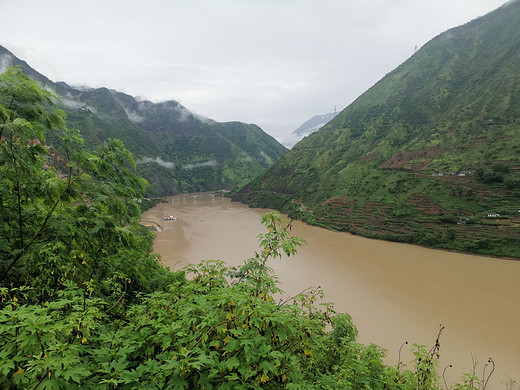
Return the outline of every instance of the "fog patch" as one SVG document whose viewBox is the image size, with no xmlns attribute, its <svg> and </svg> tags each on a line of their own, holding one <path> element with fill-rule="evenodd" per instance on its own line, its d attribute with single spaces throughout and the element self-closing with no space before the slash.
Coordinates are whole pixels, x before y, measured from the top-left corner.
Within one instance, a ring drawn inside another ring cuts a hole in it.
<svg viewBox="0 0 520 390">
<path fill-rule="evenodd" d="M 97 88 L 87 86 L 85 85 L 78 85 L 75 84 L 71 85 L 72 88 L 83 92 L 88 92 L 93 91 Z"/>
<path fill-rule="evenodd" d="M 128 109 L 122 105 L 121 106 L 124 110 L 129 120 L 134 123 L 140 123 L 144 121 L 145 119 L 146 118 L 140 115 L 136 112 L 129 109 Z"/>
<path fill-rule="evenodd" d="M 158 165 L 165 168 L 169 169 L 173 169 L 176 165 L 172 162 L 163 160 L 161 157 L 158 156 L 154 158 L 147 157 L 136 160 L 136 164 L 156 163 Z"/>
<path fill-rule="evenodd" d="M 191 164 L 187 164 L 183 165 L 183 168 L 191 170 L 195 168 L 204 167 L 213 167 L 217 165 L 217 161 L 214 159 L 203 162 L 195 163 Z"/>
<path fill-rule="evenodd" d="M 144 121 L 146 119 L 142 116 L 141 116 L 134 112 L 129 112 L 131 113 L 127 113 L 127 115 L 130 121 L 131 121 L 134 123 L 140 123 Z"/>
<path fill-rule="evenodd" d="M 439 40 L 441 41 L 445 41 L 452 40 L 454 36 L 453 32 L 450 30 L 449 30 L 445 32 L 440 34 L 438 37 Z"/>
<path fill-rule="evenodd" d="M 76 109 L 85 111 L 88 110 L 94 113 L 96 113 L 96 109 L 86 103 L 81 101 L 75 100 L 72 98 L 61 96 L 60 98 L 61 102 L 66 108 L 71 109 Z"/>
<path fill-rule="evenodd" d="M 193 117 L 194 117 L 198 120 L 203 123 L 215 123 L 215 121 L 209 118 L 196 114 L 192 113 Z"/>
<path fill-rule="evenodd" d="M 270 166 L 274 163 L 273 159 L 269 156 L 263 151 L 260 151 L 260 156 L 263 157 L 267 164 Z"/>
<path fill-rule="evenodd" d="M 162 104 L 170 110 L 177 114 L 177 118 L 176 119 L 180 122 L 184 122 L 193 119 L 197 120 L 204 123 L 214 123 L 215 121 L 206 117 L 193 113 L 181 104 L 176 101 L 168 101 L 157 104 Z"/>
<path fill-rule="evenodd" d="M 184 122 L 189 120 L 193 116 L 191 112 L 183 106 L 181 105 L 178 105 L 172 109 L 177 112 L 179 116 L 178 119 L 179 121 Z"/>
<path fill-rule="evenodd" d="M 0 57 L 0 73 L 2 73 L 6 72 L 9 67 L 12 66 L 12 56 L 8 54 L 5 55 L 1 56 Z"/>
<path fill-rule="evenodd" d="M 318 126 L 309 129 L 303 132 L 297 133 L 293 132 L 287 136 L 281 141 L 282 145 L 289 149 L 291 149 L 298 143 L 306 137 L 313 133 L 317 131 L 323 126 L 327 123 L 323 123 Z"/>
<path fill-rule="evenodd" d="M 289 149 L 293 149 L 291 148 L 302 139 L 304 138 L 304 136 L 293 133 L 292 133 L 283 138 L 280 143 L 284 146 Z"/>
</svg>

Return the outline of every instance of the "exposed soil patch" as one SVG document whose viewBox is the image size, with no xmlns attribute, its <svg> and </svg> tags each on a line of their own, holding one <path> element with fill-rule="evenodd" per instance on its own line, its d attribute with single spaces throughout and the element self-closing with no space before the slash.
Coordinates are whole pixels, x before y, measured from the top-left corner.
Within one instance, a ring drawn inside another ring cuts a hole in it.
<svg viewBox="0 0 520 390">
<path fill-rule="evenodd" d="M 377 159 L 381 157 L 381 153 L 380 151 L 376 151 L 374 152 L 369 154 L 358 159 L 359 162 L 368 162 Z"/>
<path fill-rule="evenodd" d="M 430 163 L 432 159 L 434 159 L 445 151 L 445 149 L 436 147 L 428 148 L 422 150 L 412 150 L 400 152 L 396 154 L 388 160 L 382 164 L 379 168 L 384 169 L 391 169 L 402 168 L 418 172 Z"/>
<path fill-rule="evenodd" d="M 424 194 L 415 194 L 408 199 L 407 204 L 414 208 L 419 212 L 425 214 L 434 215 L 438 215 L 446 211 L 440 207 L 432 202 L 428 200 L 427 196 Z"/>
</svg>

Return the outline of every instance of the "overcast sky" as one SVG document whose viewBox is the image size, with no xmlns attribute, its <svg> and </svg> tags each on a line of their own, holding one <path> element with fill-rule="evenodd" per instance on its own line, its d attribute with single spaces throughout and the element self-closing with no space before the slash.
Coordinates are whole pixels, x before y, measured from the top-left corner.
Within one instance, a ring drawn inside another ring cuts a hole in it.
<svg viewBox="0 0 520 390">
<path fill-rule="evenodd" d="M 413 54 L 414 50 L 447 29 L 464 24 L 501 6 L 506 0 L 150 0 L 0 0 L 0 44 L 54 81 L 65 81 L 71 85 L 104 86 L 152 101 L 177 100 L 194 113 L 219 121 L 237 120 L 258 125 L 265 131 L 280 140 L 313 116 L 343 109 L 380 79 Z"/>
</svg>

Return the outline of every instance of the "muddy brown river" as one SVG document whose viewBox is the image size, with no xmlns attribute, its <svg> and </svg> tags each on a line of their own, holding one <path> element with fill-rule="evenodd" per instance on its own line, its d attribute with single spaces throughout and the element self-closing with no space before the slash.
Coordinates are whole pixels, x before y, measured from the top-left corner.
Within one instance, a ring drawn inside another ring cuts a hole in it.
<svg viewBox="0 0 520 390">
<path fill-rule="evenodd" d="M 432 347 L 441 324 L 445 327 L 441 339 L 441 353 L 440 372 L 450 363 L 454 367 L 446 369 L 446 381 L 452 384 L 462 372 L 471 372 L 474 360 L 478 361 L 476 373 L 480 375 L 489 356 L 493 358 L 497 367 L 486 389 L 520 389 L 520 261 L 500 259 L 435 250 L 410 245 L 367 239 L 345 233 L 339 233 L 295 222 L 292 231 L 294 235 L 304 238 L 308 244 L 299 249 L 296 256 L 275 261 L 270 264 L 279 277 L 284 296 L 292 296 L 311 286 L 321 286 L 328 301 L 333 302 L 337 311 L 350 313 L 359 331 L 359 341 L 366 344 L 375 343 L 388 350 L 387 364 L 397 364 L 399 347 L 406 341 Z M 220 259 L 231 265 L 238 265 L 258 251 L 257 235 L 265 231 L 259 220 L 267 210 L 253 209 L 225 198 L 204 193 L 174 196 L 143 214 L 142 220 L 161 227 L 154 242 L 155 251 L 161 255 L 163 263 L 172 269 L 178 270 L 189 263 L 196 263 L 204 259 Z M 412 361 L 409 345 L 402 349 L 401 360 L 406 363 Z M 163 221 L 164 215 L 173 215 L 177 220 Z"/>
</svg>

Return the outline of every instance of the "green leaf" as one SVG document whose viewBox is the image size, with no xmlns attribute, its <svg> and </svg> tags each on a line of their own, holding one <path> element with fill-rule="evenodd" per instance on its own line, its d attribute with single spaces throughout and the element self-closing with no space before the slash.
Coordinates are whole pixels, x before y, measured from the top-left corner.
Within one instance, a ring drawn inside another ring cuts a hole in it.
<svg viewBox="0 0 520 390">
<path fill-rule="evenodd" d="M 240 365 L 240 361 L 235 357 L 231 357 L 225 362 L 226 368 L 230 371 L 234 370 L 234 369 Z"/>
<path fill-rule="evenodd" d="M 67 381 L 71 380 L 79 384 L 81 384 L 85 378 L 91 375 L 91 371 L 89 370 L 85 367 L 80 365 L 76 365 L 76 366 L 67 369 L 63 371 L 62 376 Z"/>
</svg>

